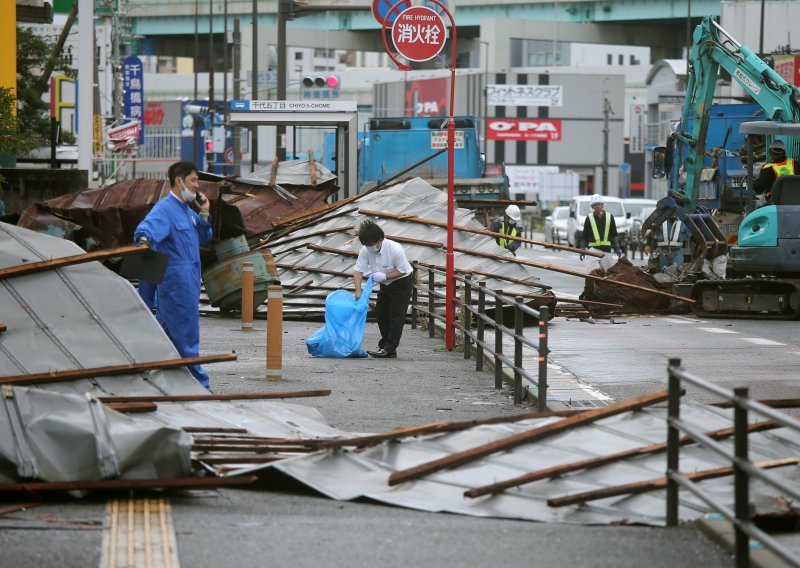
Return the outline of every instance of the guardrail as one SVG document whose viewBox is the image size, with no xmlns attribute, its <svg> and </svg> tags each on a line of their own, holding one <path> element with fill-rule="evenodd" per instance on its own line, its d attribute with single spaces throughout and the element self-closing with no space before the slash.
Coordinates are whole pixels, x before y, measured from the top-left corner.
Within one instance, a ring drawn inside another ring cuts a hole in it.
<svg viewBox="0 0 800 568">
<path fill-rule="evenodd" d="M 547 392 L 547 364 L 550 311 L 546 305 L 537 310 L 526 306 L 522 297 L 511 299 L 500 291 L 489 290 L 483 281 L 476 286 L 471 278 L 456 274 L 454 278 L 463 290 L 462 298 L 458 301 L 462 315 L 462 322 L 454 322 L 454 327 L 462 333 L 464 358 L 470 360 L 473 343 L 476 351 L 476 371 L 483 371 L 485 350 L 494 359 L 495 389 L 503 388 L 503 364 L 512 369 L 514 404 L 520 404 L 523 398 L 522 377 L 526 378 L 537 386 L 537 406 L 539 410 L 546 410 Z M 429 336 L 435 337 L 435 321 L 446 323 L 445 315 L 436 311 L 436 299 L 446 300 L 445 292 L 435 290 L 435 275 L 447 278 L 445 271 L 414 262 L 414 287 L 412 291 L 412 329 L 416 329 L 419 313 L 427 315 Z M 523 366 L 523 345 L 538 350 L 538 373 L 534 378 Z M 535 317 L 539 323 L 537 340 L 524 336 L 524 315 Z M 513 360 L 503 353 L 503 334 L 513 337 L 514 345 Z M 503 324 L 503 314 L 505 306 L 512 306 L 514 310 L 514 329 L 508 327 Z M 419 290 L 427 292 L 427 308 L 419 306 Z M 494 329 L 494 346 L 485 338 L 487 325 Z M 423 286 L 418 282 L 421 269 L 427 270 L 427 282 Z M 486 315 L 487 305 L 494 310 L 494 318 Z M 473 305 L 472 294 L 477 287 L 477 306 Z M 476 325 L 474 330 L 471 323 L 474 318 Z M 493 298 L 494 302 L 487 302 L 487 297 Z"/>
<path fill-rule="evenodd" d="M 753 464 L 748 457 L 748 412 L 752 411 L 768 418 L 777 424 L 800 432 L 800 423 L 792 418 L 750 398 L 746 387 L 736 388 L 730 391 L 686 372 L 681 366 L 681 359 L 669 359 L 668 367 L 669 393 L 668 403 L 666 516 L 667 526 L 678 525 L 679 489 L 684 487 L 726 518 L 733 524 L 735 531 L 736 568 L 746 568 L 750 566 L 749 547 L 749 538 L 757 539 L 768 549 L 792 566 L 800 567 L 800 559 L 755 525 L 752 521 L 749 498 L 749 483 L 751 478 L 755 478 L 782 491 L 800 501 L 800 487 L 789 485 Z M 716 501 L 680 471 L 679 459 L 681 431 L 703 446 L 730 460 L 734 471 L 734 511 Z M 723 398 L 731 403 L 734 409 L 734 452 L 730 453 L 724 446 L 680 419 L 681 382 L 687 383 Z"/>
</svg>

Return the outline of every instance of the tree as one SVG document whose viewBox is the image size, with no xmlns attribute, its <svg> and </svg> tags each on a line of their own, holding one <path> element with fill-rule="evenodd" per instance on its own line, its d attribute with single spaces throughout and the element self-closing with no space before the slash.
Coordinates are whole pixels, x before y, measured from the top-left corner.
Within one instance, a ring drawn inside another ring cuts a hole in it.
<svg viewBox="0 0 800 568">
<path fill-rule="evenodd" d="M 54 42 L 49 42 L 33 33 L 31 29 L 22 27 L 17 27 L 17 88 L 18 104 L 17 108 L 21 131 L 24 136 L 33 140 L 37 146 L 47 144 L 50 136 L 49 104 L 42 99 L 42 95 L 47 89 L 47 81 L 43 91 L 41 74 L 53 50 Z M 54 67 L 54 71 L 61 72 L 71 77 L 75 78 L 75 72 L 67 67 L 64 62 L 59 59 Z"/>
<path fill-rule="evenodd" d="M 0 155 L 8 155 L 12 156 L 32 149 L 36 144 L 34 140 L 23 131 L 21 121 L 14 111 L 17 100 L 11 88 L 0 87 Z"/>
</svg>

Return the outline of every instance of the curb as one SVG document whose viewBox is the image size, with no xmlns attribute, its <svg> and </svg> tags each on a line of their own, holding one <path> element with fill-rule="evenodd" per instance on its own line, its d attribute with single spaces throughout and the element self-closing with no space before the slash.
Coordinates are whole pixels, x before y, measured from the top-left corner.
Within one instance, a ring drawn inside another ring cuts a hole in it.
<svg viewBox="0 0 800 568">
<path fill-rule="evenodd" d="M 693 523 L 697 528 L 713 541 L 732 554 L 735 554 L 735 534 L 733 526 L 724 516 L 716 513 L 711 513 Z M 787 564 L 780 558 L 767 549 L 760 542 L 750 539 L 750 565 L 756 568 L 786 568 Z"/>
</svg>

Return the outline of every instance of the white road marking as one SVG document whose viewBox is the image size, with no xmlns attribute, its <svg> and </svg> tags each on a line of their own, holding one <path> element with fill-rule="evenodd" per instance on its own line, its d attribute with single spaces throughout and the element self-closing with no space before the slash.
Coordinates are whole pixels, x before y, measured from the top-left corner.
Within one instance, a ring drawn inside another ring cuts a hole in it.
<svg viewBox="0 0 800 568">
<path fill-rule="evenodd" d="M 670 323 L 681 324 L 687 324 L 696 323 L 694 322 L 681 319 L 666 317 L 660 319 L 663 321 Z"/>
<path fill-rule="evenodd" d="M 698 323 L 703 324 L 710 323 L 707 321 L 688 317 L 684 316 L 676 315 L 671 318 L 672 319 L 678 319 L 683 321 L 687 323 Z"/>
<path fill-rule="evenodd" d="M 756 345 L 769 346 L 784 346 L 787 344 L 763 338 L 737 338 L 739 339 Z"/>
<path fill-rule="evenodd" d="M 718 328 L 702 328 L 701 326 L 700 330 L 705 331 L 710 333 L 723 334 L 735 334 L 739 333 L 739 332 L 731 330 Z"/>
</svg>

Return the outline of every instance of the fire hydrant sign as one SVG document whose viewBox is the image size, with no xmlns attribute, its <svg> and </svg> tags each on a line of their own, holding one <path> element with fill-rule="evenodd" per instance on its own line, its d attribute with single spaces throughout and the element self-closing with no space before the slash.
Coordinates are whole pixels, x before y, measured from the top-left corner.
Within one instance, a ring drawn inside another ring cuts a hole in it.
<svg viewBox="0 0 800 568">
<path fill-rule="evenodd" d="M 439 14 L 430 8 L 423 6 L 415 6 L 402 11 L 392 24 L 392 36 L 393 42 L 399 54 L 411 61 L 420 62 L 428 61 L 440 53 L 444 46 L 447 36 L 445 25 L 443 20 Z"/>
</svg>

